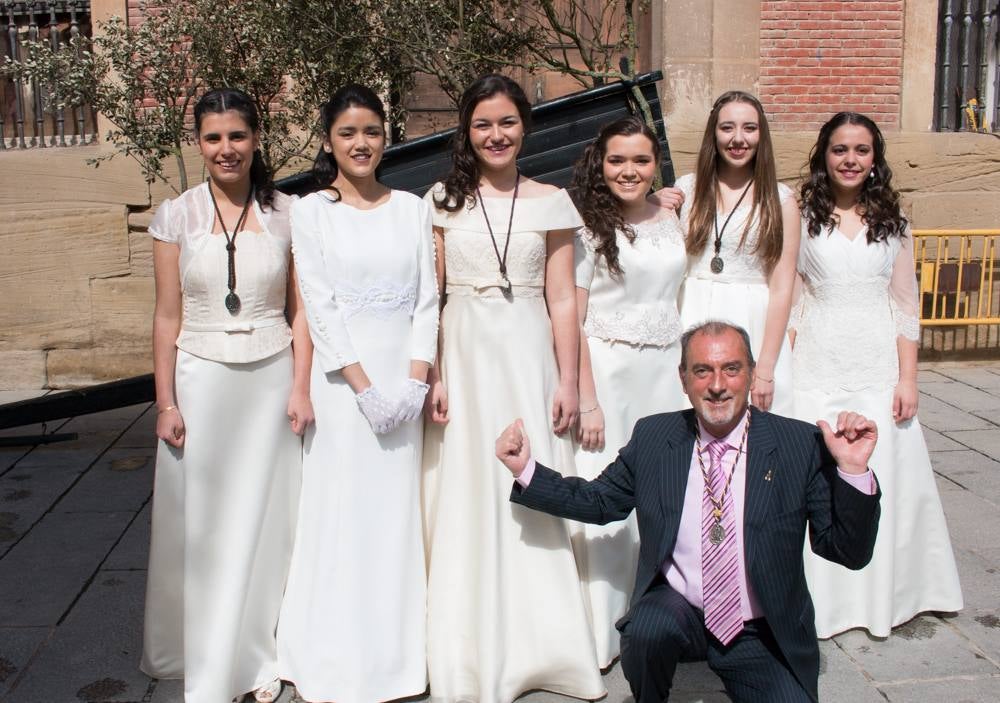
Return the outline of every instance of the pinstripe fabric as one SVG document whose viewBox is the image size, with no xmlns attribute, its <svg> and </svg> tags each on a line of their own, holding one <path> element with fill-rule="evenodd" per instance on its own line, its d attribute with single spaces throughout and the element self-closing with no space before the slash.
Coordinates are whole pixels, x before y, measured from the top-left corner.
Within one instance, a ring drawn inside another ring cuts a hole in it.
<svg viewBox="0 0 1000 703">
<path fill-rule="evenodd" d="M 878 522 L 880 494 L 866 496 L 841 480 L 815 426 L 751 409 L 743 522 L 744 557 L 748 578 L 778 650 L 803 689 L 816 700 L 820 656 L 814 628 L 814 612 L 805 581 L 802 557 L 803 535 L 808 534 L 814 553 L 853 569 L 862 568 L 871 557 Z M 600 524 L 622 519 L 636 509 L 640 535 L 640 552 L 631 610 L 617 624 L 623 635 L 623 654 L 644 595 L 663 580 L 659 569 L 675 546 L 694 443 L 696 423 L 693 410 L 649 416 L 638 421 L 628 444 L 620 450 L 618 457 L 593 481 L 563 476 L 539 464 L 527 489 L 514 484 L 511 501 L 569 519 Z"/>
</svg>

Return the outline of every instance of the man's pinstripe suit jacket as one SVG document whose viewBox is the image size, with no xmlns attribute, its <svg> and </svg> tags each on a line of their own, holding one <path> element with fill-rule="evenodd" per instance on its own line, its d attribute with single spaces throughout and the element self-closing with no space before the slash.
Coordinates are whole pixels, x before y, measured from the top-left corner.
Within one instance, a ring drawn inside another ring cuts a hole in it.
<svg viewBox="0 0 1000 703">
<path fill-rule="evenodd" d="M 751 408 L 743 531 L 747 575 L 769 625 L 798 680 L 816 699 L 820 657 L 814 625 L 814 612 L 803 570 L 803 548 L 807 527 L 814 553 L 852 569 L 863 568 L 871 558 L 877 529 L 880 492 L 868 497 L 838 477 L 836 466 L 815 426 Z M 584 522 L 602 524 L 626 518 L 635 508 L 641 537 L 633 604 L 650 588 L 675 545 L 694 446 L 696 419 L 693 409 L 645 417 L 637 422 L 630 440 L 614 461 L 593 481 L 563 476 L 539 464 L 527 489 L 515 483 L 511 496 L 513 502 L 555 515 Z M 627 613 L 618 624 L 620 630 L 630 621 Z"/>
</svg>

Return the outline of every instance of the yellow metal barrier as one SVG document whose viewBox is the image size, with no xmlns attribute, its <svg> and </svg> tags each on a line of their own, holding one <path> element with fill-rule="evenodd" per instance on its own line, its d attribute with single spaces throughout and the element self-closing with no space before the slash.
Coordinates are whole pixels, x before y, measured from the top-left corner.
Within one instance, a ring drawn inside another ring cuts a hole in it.
<svg viewBox="0 0 1000 703">
<path fill-rule="evenodd" d="M 997 270 L 997 245 L 1000 238 L 1000 229 L 970 229 L 966 230 L 913 230 L 915 262 L 921 297 L 921 326 L 980 325 L 1000 324 L 1000 274 Z"/>
</svg>

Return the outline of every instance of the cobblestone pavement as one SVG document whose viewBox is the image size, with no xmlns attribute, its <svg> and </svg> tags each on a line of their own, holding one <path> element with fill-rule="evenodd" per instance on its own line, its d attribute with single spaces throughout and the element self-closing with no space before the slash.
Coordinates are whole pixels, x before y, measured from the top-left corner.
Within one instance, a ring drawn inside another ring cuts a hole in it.
<svg viewBox="0 0 1000 703">
<path fill-rule="evenodd" d="M 153 429 L 155 411 L 143 405 L 3 432 L 0 436 L 58 432 L 77 432 L 77 440 L 33 447 L 0 448 L 0 702 L 9 703 L 145 702 L 182 703 L 180 682 L 151 680 L 138 670 L 154 452 Z M 895 630 L 883 641 L 854 630 L 822 644 L 821 700 L 864 703 L 942 701 L 952 703 L 1000 701 L 1000 363 L 921 363 L 921 420 L 925 430 L 960 569 L 966 605 L 961 613 L 942 616 L 925 614 Z M 714 703 L 728 700 L 718 681 L 702 663 L 681 666 L 671 701 Z M 608 703 L 632 701 L 618 665 L 607 673 Z M 566 703 L 572 699 L 546 693 L 532 693 L 520 699 L 528 703 Z M 0 404 L 31 394 L 0 393 Z"/>
</svg>

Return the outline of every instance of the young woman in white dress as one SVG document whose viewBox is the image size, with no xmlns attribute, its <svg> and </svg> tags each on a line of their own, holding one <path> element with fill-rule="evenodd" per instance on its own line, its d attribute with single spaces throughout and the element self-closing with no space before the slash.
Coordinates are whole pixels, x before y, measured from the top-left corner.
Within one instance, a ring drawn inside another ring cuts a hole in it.
<svg viewBox="0 0 1000 703">
<path fill-rule="evenodd" d="M 311 702 L 369 703 L 423 694 L 427 682 L 425 652 L 425 570 L 420 508 L 420 467 L 426 375 L 436 355 L 438 308 L 430 209 L 419 197 L 381 185 L 375 175 L 385 147 L 385 115 L 380 99 L 366 86 L 348 85 L 338 90 L 320 112 L 324 141 L 313 172 L 322 189 L 299 200 L 292 207 L 293 251 L 315 351 L 311 387 L 317 422 L 306 438 L 299 520 L 287 589 L 276 634 L 282 677 L 294 682 L 301 697 Z"/>
<path fill-rule="evenodd" d="M 792 302 L 801 220 L 792 191 L 776 180 L 775 162 L 767 120 L 759 100 L 743 91 L 728 91 L 716 100 L 709 116 L 697 160 L 696 173 L 679 178 L 675 184 L 685 195 L 680 217 L 686 229 L 689 264 L 687 278 L 681 296 L 681 314 L 685 328 L 709 319 L 728 320 L 748 330 L 757 362 L 756 378 L 750 399 L 756 407 L 789 416 L 792 412 L 791 363 L 786 329 Z"/>
<path fill-rule="evenodd" d="M 798 266 L 803 286 L 792 320 L 795 415 L 809 422 L 836 417 L 836 408 L 850 407 L 877 421 L 880 439 L 871 460 L 882 494 L 879 528 L 873 559 L 862 571 L 851 571 L 806 552 L 806 573 L 815 606 L 817 633 L 822 639 L 858 626 L 881 638 L 922 611 L 958 611 L 963 603 L 955 562 L 929 456 L 918 420 L 917 359 L 919 319 L 912 239 L 885 157 L 885 142 L 875 122 L 860 114 L 845 112 L 837 114 L 823 126 L 810 156 L 808 180 L 802 185 L 803 234 Z"/>
<path fill-rule="evenodd" d="M 308 387 L 311 347 L 294 280 L 290 252 L 290 198 L 275 191 L 258 150 L 258 115 L 250 98 L 238 90 L 226 89 L 206 92 L 194 109 L 195 130 L 209 180 L 162 204 L 148 228 L 153 237 L 156 292 L 153 343 L 159 445 L 157 453 L 142 670 L 157 678 L 184 678 L 185 703 L 221 703 L 253 690 L 258 701 L 274 701 L 280 689 L 274 632 L 288 568 L 301 465 L 301 434 L 312 418 Z"/>
<path fill-rule="evenodd" d="M 492 442 L 512 417 L 522 417 L 539 461 L 572 467 L 573 449 L 569 432 L 578 412 L 577 361 L 579 340 L 573 269 L 573 232 L 582 222 L 567 192 L 520 176 L 515 162 L 529 125 L 531 107 L 519 85 L 504 76 L 488 75 L 471 84 L 461 98 L 451 174 L 425 196 L 433 206 L 439 280 L 447 296 L 442 312 L 439 368 L 434 371 L 428 412 L 435 424 L 427 433 L 425 451 L 425 516 L 428 539 L 428 660 L 432 700 L 507 703 L 529 689 L 544 689 L 591 700 L 604 694 L 567 522 L 510 504 L 510 483 L 494 455 Z"/>
<path fill-rule="evenodd" d="M 581 327 L 580 362 L 580 416 L 575 460 L 578 476 L 593 480 L 615 457 L 619 449 L 626 444 L 636 421 L 644 416 L 685 407 L 678 372 L 682 328 L 676 302 L 687 264 L 683 233 L 676 213 L 647 198 L 660 165 L 660 147 L 654 133 L 638 117 L 621 118 L 604 127 L 577 164 L 570 189 L 585 224 L 575 238 L 577 302 Z M 620 654 L 619 634 L 613 625 L 625 614 L 633 585 L 639 542 L 635 517 L 605 526 L 585 525 L 586 548 L 580 563 L 581 578 L 589 598 L 598 663 L 605 668 Z"/>
</svg>

